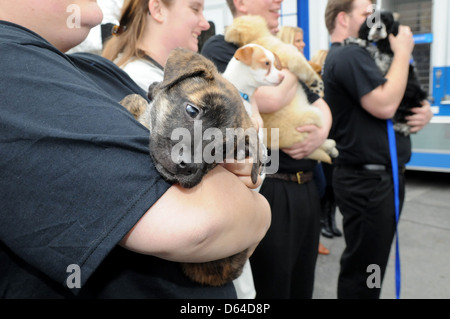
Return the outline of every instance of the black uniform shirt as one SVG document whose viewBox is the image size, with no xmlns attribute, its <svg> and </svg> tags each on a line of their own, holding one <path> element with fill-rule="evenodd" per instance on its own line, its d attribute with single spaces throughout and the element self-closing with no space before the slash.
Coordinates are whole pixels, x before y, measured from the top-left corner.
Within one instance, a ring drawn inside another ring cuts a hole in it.
<svg viewBox="0 0 450 319">
<path fill-rule="evenodd" d="M 330 137 L 336 140 L 339 156 L 333 161 L 337 164 L 377 164 L 390 165 L 389 147 L 387 133 L 387 121 L 373 116 L 364 109 L 361 104 L 361 98 L 379 86 L 386 82 L 386 79 L 382 76 L 375 63 L 366 49 L 355 44 L 343 46 L 339 43 L 333 43 L 327 56 L 324 67 L 323 76 L 325 88 L 325 100 L 331 109 L 333 121 Z M 396 139 L 399 165 L 403 166 L 409 161 L 411 154 L 411 144 L 409 136 L 396 133 Z"/>
</svg>

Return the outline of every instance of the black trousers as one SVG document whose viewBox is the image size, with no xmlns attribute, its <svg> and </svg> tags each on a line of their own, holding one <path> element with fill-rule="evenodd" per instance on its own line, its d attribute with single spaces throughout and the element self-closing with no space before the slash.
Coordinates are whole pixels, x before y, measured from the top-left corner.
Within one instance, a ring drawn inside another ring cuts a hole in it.
<svg viewBox="0 0 450 319">
<path fill-rule="evenodd" d="M 367 269 L 371 265 L 375 265 L 380 271 L 379 283 L 383 280 L 395 232 L 395 218 L 394 189 L 392 173 L 383 171 L 370 171 L 358 170 L 342 167 L 335 167 L 333 174 L 333 187 L 337 204 L 343 216 L 343 227 L 346 246 L 341 258 L 340 271 L 338 282 L 338 298 L 354 299 L 358 298 L 373 299 L 379 298 L 381 289 L 368 284 L 368 277 L 374 274 L 373 268 Z M 403 204 L 405 191 L 404 176 L 400 175 L 399 180 L 400 194 L 400 210 Z"/>
<path fill-rule="evenodd" d="M 314 181 L 300 185 L 296 183 L 272 178 L 266 178 L 260 190 L 261 194 L 265 196 L 270 204 L 272 212 L 272 223 L 266 235 L 256 249 L 250 260 L 253 273 L 257 299 L 269 299 L 312 298 L 314 283 L 314 276 L 317 257 L 320 231 L 320 200 L 317 187 Z"/>
</svg>

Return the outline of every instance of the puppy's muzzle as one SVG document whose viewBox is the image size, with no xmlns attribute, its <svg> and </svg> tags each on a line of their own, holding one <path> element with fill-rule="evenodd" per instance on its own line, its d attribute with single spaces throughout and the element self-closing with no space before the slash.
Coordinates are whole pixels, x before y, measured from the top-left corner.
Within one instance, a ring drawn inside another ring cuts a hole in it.
<svg viewBox="0 0 450 319">
<path fill-rule="evenodd" d="M 182 187 L 189 188 L 194 186 L 199 183 L 204 175 L 209 169 L 203 161 L 196 162 L 194 154 L 189 151 L 179 151 L 176 147 L 177 143 L 167 138 L 157 135 L 153 135 L 150 141 L 151 156 L 153 157 L 156 167 L 162 176 L 163 175 L 168 181 L 179 182 Z M 185 146 L 186 150 L 190 150 L 191 145 Z"/>
</svg>

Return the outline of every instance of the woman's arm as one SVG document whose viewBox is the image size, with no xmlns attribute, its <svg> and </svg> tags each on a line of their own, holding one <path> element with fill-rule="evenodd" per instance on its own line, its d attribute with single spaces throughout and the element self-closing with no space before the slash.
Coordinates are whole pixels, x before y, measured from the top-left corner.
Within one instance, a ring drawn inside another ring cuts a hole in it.
<svg viewBox="0 0 450 319">
<path fill-rule="evenodd" d="M 271 219 L 270 208 L 268 203 L 262 195 L 247 188 L 235 174 L 231 173 L 220 165 L 205 175 L 201 183 L 192 189 L 185 189 L 176 185 L 172 186 L 147 212 L 121 242 L 122 247 L 141 253 L 152 255 L 168 260 L 180 262 L 205 262 L 230 256 L 249 248 L 251 252 L 264 236 L 270 224 Z M 251 165 L 242 171 L 250 171 Z"/>
</svg>

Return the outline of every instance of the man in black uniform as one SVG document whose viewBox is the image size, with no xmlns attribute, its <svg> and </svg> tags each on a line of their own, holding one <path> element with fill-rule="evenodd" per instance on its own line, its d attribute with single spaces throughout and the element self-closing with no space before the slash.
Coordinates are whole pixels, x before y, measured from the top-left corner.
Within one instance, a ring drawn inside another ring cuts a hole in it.
<svg viewBox="0 0 450 319">
<path fill-rule="evenodd" d="M 333 187 L 339 208 L 344 218 L 344 231 L 346 246 L 341 259 L 341 268 L 338 283 L 338 298 L 379 298 L 380 289 L 367 287 L 368 265 L 378 265 L 383 279 L 396 227 L 394 199 L 394 190 L 386 120 L 392 118 L 405 92 L 410 58 L 414 45 L 412 34 L 409 27 L 401 26 L 397 37 L 390 36 L 391 47 L 394 52 L 394 59 L 388 73 L 383 77 L 366 49 L 357 45 L 342 45 L 342 41 L 349 37 L 357 37 L 359 28 L 371 12 L 372 2 L 368 0 L 329 0 L 325 14 L 326 25 L 331 36 L 332 44 L 325 63 L 323 77 L 325 88 L 325 99 L 330 106 L 334 118 L 330 136 L 336 140 L 340 155 L 336 160 L 333 178 Z M 396 140 L 399 170 L 399 187 L 400 209 L 403 203 L 405 186 L 402 172 L 411 155 L 411 142 L 409 136 L 396 134 Z M 414 115 L 408 119 L 414 133 L 429 123 L 432 115 L 429 103 L 424 100 L 421 107 L 413 109 Z"/>
</svg>

